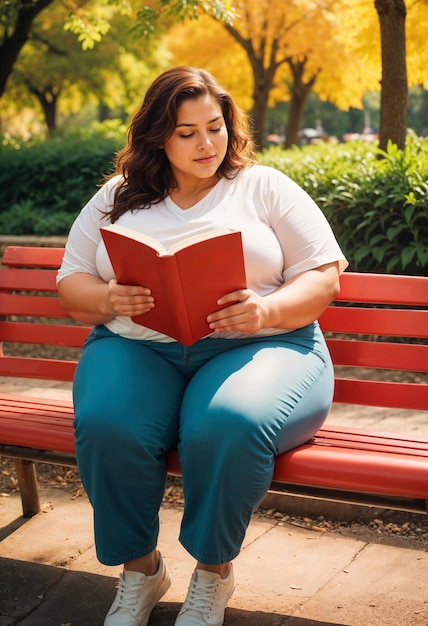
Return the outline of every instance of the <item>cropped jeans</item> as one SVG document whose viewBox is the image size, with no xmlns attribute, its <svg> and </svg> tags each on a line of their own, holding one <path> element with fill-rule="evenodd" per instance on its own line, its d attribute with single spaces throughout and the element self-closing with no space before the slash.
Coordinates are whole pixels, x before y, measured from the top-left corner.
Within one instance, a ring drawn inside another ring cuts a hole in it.
<svg viewBox="0 0 428 626">
<path fill-rule="evenodd" d="M 95 327 L 87 339 L 77 368 L 73 388 L 77 461 L 83 484 L 94 510 L 95 541 L 98 559 L 106 565 L 117 565 L 143 556 L 156 548 L 159 529 L 159 512 L 166 484 L 166 452 L 178 445 L 185 503 L 179 539 L 183 546 L 195 559 L 206 564 L 217 564 L 232 560 L 239 553 L 251 516 L 271 483 L 276 455 L 300 445 L 312 437 L 325 420 L 332 401 L 334 378 L 330 357 L 318 324 L 314 323 L 296 331 L 271 336 L 236 339 L 204 339 L 187 348 L 179 344 L 132 340 L 115 335 L 103 326 Z"/>
</svg>

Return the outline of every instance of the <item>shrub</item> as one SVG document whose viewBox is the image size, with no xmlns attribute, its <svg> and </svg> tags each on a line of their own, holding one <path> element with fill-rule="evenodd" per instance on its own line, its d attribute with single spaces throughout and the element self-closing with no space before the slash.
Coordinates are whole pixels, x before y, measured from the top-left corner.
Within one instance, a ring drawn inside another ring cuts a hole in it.
<svg viewBox="0 0 428 626">
<path fill-rule="evenodd" d="M 330 223 L 353 271 L 364 271 L 424 274 L 428 265 L 428 141 L 409 138 L 406 149 L 402 151 L 390 144 L 386 153 L 382 153 L 375 148 L 359 143 L 331 147 L 327 146 L 312 147 L 303 151 L 276 152 L 271 150 L 262 155 L 261 161 L 282 171 L 298 182 L 314 199 L 322 209 Z"/>
<path fill-rule="evenodd" d="M 123 143 L 124 139 L 114 135 L 106 136 L 100 132 L 90 132 L 86 131 L 56 137 L 42 143 L 34 141 L 27 146 L 9 141 L 0 145 L 0 221 L 3 233 L 10 234 L 39 234 L 39 229 L 46 234 L 65 234 L 79 211 L 92 195 L 104 176 L 112 171 L 115 153 Z"/>
<path fill-rule="evenodd" d="M 375 147 L 356 142 L 339 145 L 324 144 L 285 151 L 279 148 L 271 148 L 259 155 L 260 162 L 272 166 L 288 175 L 304 188 L 320 206 L 330 223 L 353 271 L 365 271 L 425 274 L 428 263 L 428 141 L 409 136 L 405 150 L 401 151 L 391 144 L 386 153 L 380 153 Z M 104 175 L 112 171 L 114 156 L 125 140 L 125 130 L 109 121 L 109 126 L 70 133 L 42 142 L 36 140 L 27 144 L 8 138 L 0 142 L 0 232 L 8 234 L 66 235 L 78 212 L 93 194 Z"/>
</svg>

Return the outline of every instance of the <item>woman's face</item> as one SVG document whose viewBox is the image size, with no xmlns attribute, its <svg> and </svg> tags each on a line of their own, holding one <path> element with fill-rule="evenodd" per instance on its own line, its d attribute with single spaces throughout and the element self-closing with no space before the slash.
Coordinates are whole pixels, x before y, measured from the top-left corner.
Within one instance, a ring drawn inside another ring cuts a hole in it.
<svg viewBox="0 0 428 626">
<path fill-rule="evenodd" d="M 228 133 L 220 105 L 209 94 L 198 98 L 184 100 L 178 110 L 176 127 L 172 135 L 163 146 L 167 157 L 171 165 L 172 171 L 178 184 L 187 182 L 193 184 L 214 177 L 226 154 L 228 142 Z"/>
</svg>

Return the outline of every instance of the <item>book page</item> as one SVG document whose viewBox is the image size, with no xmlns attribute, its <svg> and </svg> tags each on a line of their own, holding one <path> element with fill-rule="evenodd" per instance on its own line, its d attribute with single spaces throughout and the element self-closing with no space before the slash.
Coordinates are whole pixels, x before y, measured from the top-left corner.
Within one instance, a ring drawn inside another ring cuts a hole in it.
<svg viewBox="0 0 428 626">
<path fill-rule="evenodd" d="M 129 239 L 132 239 L 147 245 L 160 254 L 158 255 L 163 255 L 167 254 L 167 249 L 163 245 L 163 244 L 148 235 L 130 228 L 126 227 L 116 224 L 110 224 L 110 225 L 101 229 L 102 230 L 111 231 Z"/>
<path fill-rule="evenodd" d="M 185 238 L 173 245 L 168 248 L 168 254 L 173 255 L 178 251 L 191 246 L 195 244 L 228 234 L 235 232 L 231 229 L 218 229 L 216 230 L 212 230 L 204 233 L 198 234 Z"/>
<path fill-rule="evenodd" d="M 164 245 L 152 237 L 146 234 L 127 227 L 116 224 L 110 224 L 109 226 L 101 228 L 104 230 L 108 230 L 128 238 L 142 243 L 150 247 L 157 252 L 161 256 L 169 256 L 173 255 L 178 251 L 194 244 L 227 234 L 234 232 L 232 229 L 218 229 L 186 237 L 171 246 L 167 249 Z"/>
</svg>

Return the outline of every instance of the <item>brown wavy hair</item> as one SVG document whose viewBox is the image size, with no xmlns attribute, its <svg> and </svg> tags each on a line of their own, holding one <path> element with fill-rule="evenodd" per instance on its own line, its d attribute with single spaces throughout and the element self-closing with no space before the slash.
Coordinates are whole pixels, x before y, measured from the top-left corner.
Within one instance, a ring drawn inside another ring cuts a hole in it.
<svg viewBox="0 0 428 626">
<path fill-rule="evenodd" d="M 127 145 L 117 153 L 115 162 L 116 168 L 115 174 L 122 174 L 122 179 L 116 188 L 112 209 L 107 214 L 113 223 L 126 212 L 138 209 L 146 209 L 153 205 L 162 201 L 174 188 L 176 184 L 169 162 L 162 147 L 175 130 L 179 107 L 185 99 L 195 99 L 208 94 L 215 99 L 221 108 L 228 133 L 228 143 L 226 155 L 217 172 L 218 177 L 233 178 L 243 168 L 253 164 L 255 160 L 254 146 L 249 134 L 248 119 L 235 103 L 232 98 L 218 83 L 211 74 L 204 70 L 186 66 L 179 66 L 166 71 L 157 78 L 148 89 L 142 104 L 133 117 L 129 128 Z"/>
</svg>

